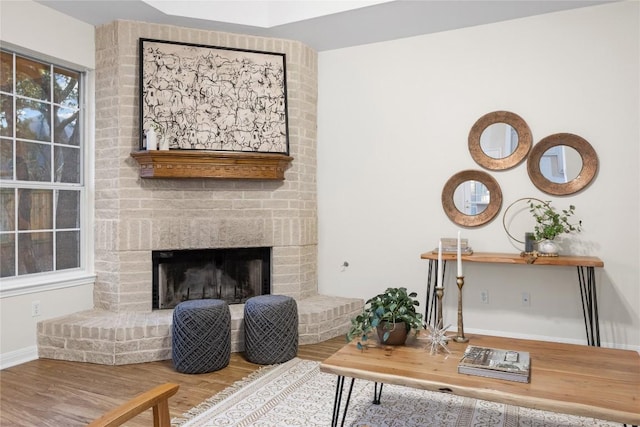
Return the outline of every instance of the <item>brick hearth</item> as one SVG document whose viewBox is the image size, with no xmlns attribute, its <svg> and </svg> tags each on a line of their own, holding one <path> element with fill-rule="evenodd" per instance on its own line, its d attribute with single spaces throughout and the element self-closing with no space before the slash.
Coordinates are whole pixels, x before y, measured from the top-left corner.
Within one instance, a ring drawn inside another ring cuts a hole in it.
<svg viewBox="0 0 640 427">
<path fill-rule="evenodd" d="M 112 365 L 132 364 L 171 358 L 171 327 L 173 310 L 157 310 L 151 313 L 138 313 L 134 312 L 118 313 L 102 310 L 89 310 L 65 317 L 42 322 L 38 325 L 39 349 L 40 357 Z M 318 295 L 297 301 L 299 318 L 299 341 L 300 345 L 316 343 L 346 333 L 350 324 L 350 319 L 362 311 L 363 301 L 359 299 L 338 298 Z M 244 304 L 230 304 L 232 352 L 244 351 L 243 318 Z"/>
</svg>

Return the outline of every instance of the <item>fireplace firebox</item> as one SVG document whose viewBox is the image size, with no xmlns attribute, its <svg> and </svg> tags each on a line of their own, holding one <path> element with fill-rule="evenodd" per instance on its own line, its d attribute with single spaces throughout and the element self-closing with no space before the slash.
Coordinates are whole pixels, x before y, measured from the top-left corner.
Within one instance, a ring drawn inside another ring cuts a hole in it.
<svg viewBox="0 0 640 427">
<path fill-rule="evenodd" d="M 173 308 L 182 301 L 209 298 L 221 299 L 230 304 L 241 304 L 251 297 L 270 293 L 271 283 L 271 247 L 260 247 L 256 248 L 238 248 L 152 251 L 153 269 L 153 309 L 168 309 Z"/>
</svg>

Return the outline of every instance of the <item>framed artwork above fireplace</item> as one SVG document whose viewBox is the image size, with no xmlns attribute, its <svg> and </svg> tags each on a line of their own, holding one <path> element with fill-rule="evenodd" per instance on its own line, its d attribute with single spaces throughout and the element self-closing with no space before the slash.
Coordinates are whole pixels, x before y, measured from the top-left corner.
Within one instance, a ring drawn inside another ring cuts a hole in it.
<svg viewBox="0 0 640 427">
<path fill-rule="evenodd" d="M 170 150 L 205 150 L 209 151 L 289 154 L 286 73 L 286 58 L 284 53 L 275 53 L 147 39 L 139 39 L 140 68 L 140 150 L 146 147 L 145 134 L 153 128 L 160 146 L 163 141 Z"/>
</svg>

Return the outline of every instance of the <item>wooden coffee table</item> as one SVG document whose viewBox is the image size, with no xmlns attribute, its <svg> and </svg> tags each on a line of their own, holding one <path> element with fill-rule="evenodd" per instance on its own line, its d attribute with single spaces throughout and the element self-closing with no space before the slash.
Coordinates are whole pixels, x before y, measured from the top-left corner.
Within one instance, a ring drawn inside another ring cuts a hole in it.
<svg viewBox="0 0 640 427">
<path fill-rule="evenodd" d="M 612 421 L 640 426 L 640 355 L 634 351 L 549 342 L 474 335 L 468 335 L 469 343 L 449 342 L 450 356 L 442 351 L 435 355 L 430 355 L 424 340 L 412 338 L 405 346 L 369 348 L 365 350 L 358 350 L 355 343 L 348 344 L 323 362 L 320 366 L 320 371 L 337 375 L 336 396 L 333 412 L 333 426 L 338 425 L 345 377 L 352 378 L 351 388 L 355 379 L 375 381 L 374 402 L 380 398 L 378 387 L 385 383 L 447 393 L 512 405 Z M 457 364 L 468 344 L 474 345 L 531 352 L 531 383 L 520 383 L 461 374 L 457 373 Z M 349 393 L 342 418 L 343 423 L 348 409 Z"/>
</svg>

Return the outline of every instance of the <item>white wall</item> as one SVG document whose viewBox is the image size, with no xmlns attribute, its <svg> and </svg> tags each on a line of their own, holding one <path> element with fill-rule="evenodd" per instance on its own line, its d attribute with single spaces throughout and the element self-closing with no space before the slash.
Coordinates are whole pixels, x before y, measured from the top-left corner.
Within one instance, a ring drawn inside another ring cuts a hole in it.
<svg viewBox="0 0 640 427">
<path fill-rule="evenodd" d="M 32 1 L 4 1 L 0 2 L 0 38 L 2 46 L 18 50 L 24 54 L 36 53 L 64 65 L 72 65 L 78 69 L 92 70 L 95 64 L 94 53 L 94 28 L 88 25 Z M 37 358 L 36 335 L 36 326 L 38 321 L 68 314 L 93 307 L 92 286 L 89 280 L 75 281 L 71 284 L 59 283 L 53 286 L 54 289 L 23 294 L 13 292 L 0 294 L 0 369 Z M 41 316 L 31 317 L 31 306 L 34 301 L 40 301 Z"/>
<path fill-rule="evenodd" d="M 569 197 L 552 197 L 537 190 L 528 178 L 525 162 L 508 171 L 488 171 L 500 184 L 505 202 L 496 219 L 487 225 L 462 231 L 475 251 L 516 253 L 524 248 L 512 244 L 503 227 L 501 218 L 506 207 L 519 198 L 534 197 L 551 201 L 560 209 L 574 203 L 585 230 L 564 243 L 564 253 L 601 257 L 606 267 L 596 270 L 602 345 L 640 349 L 639 190 L 640 95 L 639 90 L 639 3 L 634 1 L 598 6 L 388 42 L 319 53 L 319 133 L 318 148 L 319 292 L 326 294 L 367 298 L 391 286 L 405 286 L 425 296 L 428 261 L 418 259 L 421 253 L 432 250 L 440 237 L 454 237 L 460 228 L 448 220 L 441 206 L 441 191 L 447 179 L 463 169 L 483 169 L 472 160 L 467 148 L 467 137 L 473 123 L 487 112 L 507 109 L 526 119 L 536 141 L 558 132 L 576 133 L 591 143 L 599 155 L 599 175 L 588 189 Z M 464 311 L 465 331 L 586 343 L 576 268 L 469 264 L 465 266 Z M 445 304 L 445 323 L 456 324 L 457 299 L 453 264 L 448 265 Z M 522 307 L 521 292 L 531 293 L 531 307 Z M 489 304 L 479 303 L 482 289 L 489 290 Z"/>
</svg>

